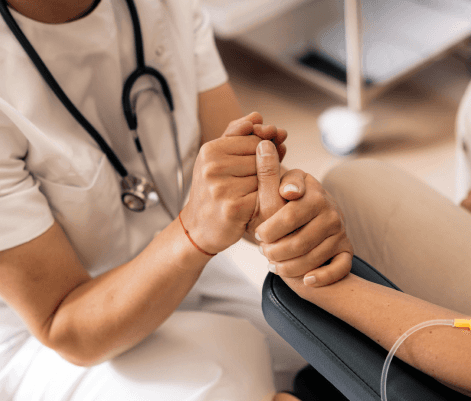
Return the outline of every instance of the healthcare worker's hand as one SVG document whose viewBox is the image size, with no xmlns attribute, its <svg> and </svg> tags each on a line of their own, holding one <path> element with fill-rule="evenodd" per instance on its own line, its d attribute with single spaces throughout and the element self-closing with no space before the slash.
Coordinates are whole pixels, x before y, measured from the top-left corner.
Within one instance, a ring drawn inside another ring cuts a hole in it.
<svg viewBox="0 0 471 401">
<path fill-rule="evenodd" d="M 263 140 L 271 140 L 276 147 L 280 162 L 281 162 L 286 154 L 286 146 L 283 142 L 287 139 L 287 130 L 279 128 L 273 125 L 263 125 L 263 118 L 259 112 L 253 112 L 237 120 L 232 121 L 224 133 L 223 137 L 246 135 L 254 135 Z M 253 125 L 253 131 L 247 134 L 246 131 L 239 131 L 230 129 L 231 127 L 236 126 L 245 121 L 250 121 Z"/>
<path fill-rule="evenodd" d="M 182 220 L 192 239 L 201 248 L 205 251 L 212 254 L 222 251 L 239 240 L 245 232 L 247 224 L 254 212 L 256 203 L 258 183 L 256 172 L 256 162 L 255 157 L 257 145 L 262 139 L 252 134 L 255 126 L 250 120 L 240 120 L 229 125 L 222 137 L 205 143 L 201 148 L 195 163 L 193 174 L 193 181 L 189 201 L 182 211 Z"/>
<path fill-rule="evenodd" d="M 283 143 L 287 137 L 287 132 L 272 125 L 263 125 L 263 118 L 259 113 L 254 112 L 244 117 L 231 122 L 221 137 L 206 143 L 201 148 L 193 169 L 193 182 L 189 201 L 182 212 L 182 220 L 191 237 L 200 248 L 210 253 L 216 253 L 225 249 L 239 240 L 245 232 L 247 224 L 253 214 L 256 203 L 257 180 L 255 156 L 257 144 L 263 139 L 270 140 L 275 146 L 279 157 L 283 158 L 286 153 L 286 147 Z"/>
<path fill-rule="evenodd" d="M 280 187 L 280 171 L 278 158 L 273 145 L 268 141 L 262 141 L 258 147 L 257 159 L 258 187 L 258 204 L 252 220 L 248 226 L 248 230 L 254 230 L 260 242 L 260 248 L 269 261 L 269 270 L 285 278 L 291 278 L 303 276 L 305 285 L 322 286 L 330 284 L 341 279 L 350 272 L 353 253 L 353 249 L 346 235 L 343 216 L 334 200 L 312 176 L 296 169 L 285 175 Z M 287 202 L 279 193 L 284 193 L 288 198 L 300 196 L 296 193 L 292 196 L 283 192 L 286 182 L 295 183 L 306 192 L 301 198 Z"/>
</svg>

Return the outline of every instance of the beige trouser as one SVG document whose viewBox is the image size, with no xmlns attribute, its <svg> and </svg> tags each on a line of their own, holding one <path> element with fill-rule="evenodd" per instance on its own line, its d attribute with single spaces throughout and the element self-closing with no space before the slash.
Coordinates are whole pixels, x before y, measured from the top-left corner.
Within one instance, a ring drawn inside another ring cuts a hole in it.
<svg viewBox="0 0 471 401">
<path fill-rule="evenodd" d="M 344 163 L 330 171 L 324 179 L 324 186 L 335 198 L 345 215 L 347 232 L 354 247 L 355 254 L 369 263 L 392 281 L 403 291 L 414 296 L 459 312 L 471 315 L 471 213 L 457 206 L 422 182 L 395 167 L 369 159 Z"/>
</svg>

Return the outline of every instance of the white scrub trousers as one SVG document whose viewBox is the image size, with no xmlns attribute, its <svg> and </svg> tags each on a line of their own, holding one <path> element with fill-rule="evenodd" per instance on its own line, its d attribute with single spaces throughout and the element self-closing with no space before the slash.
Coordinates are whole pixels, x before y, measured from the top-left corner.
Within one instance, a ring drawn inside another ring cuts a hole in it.
<svg viewBox="0 0 471 401">
<path fill-rule="evenodd" d="M 2 372 L 0 392 L 0 398 L 4 401 L 92 401 L 148 401 L 152 400 L 173 401 L 270 401 L 275 392 L 270 364 L 270 357 L 264 337 L 249 323 L 242 319 L 203 312 L 178 312 L 174 313 L 162 326 L 134 348 L 111 361 L 89 368 L 79 367 L 67 362 L 54 352 L 40 344 L 34 337 L 30 337 Z M 14 397 L 4 395 L 14 392 Z"/>
<path fill-rule="evenodd" d="M 294 374 L 307 364 L 266 322 L 261 311 L 261 295 L 232 261 L 222 252 L 212 259 L 205 268 L 199 280 L 173 315 L 140 344 L 115 359 L 90 368 L 78 367 L 65 361 L 54 351 L 45 347 L 24 330 L 0 344 L 0 353 L 6 358 L 6 364 L 0 371 L 0 401 L 87 401 L 92 400 L 135 401 L 271 401 L 276 391 L 290 389 Z"/>
</svg>

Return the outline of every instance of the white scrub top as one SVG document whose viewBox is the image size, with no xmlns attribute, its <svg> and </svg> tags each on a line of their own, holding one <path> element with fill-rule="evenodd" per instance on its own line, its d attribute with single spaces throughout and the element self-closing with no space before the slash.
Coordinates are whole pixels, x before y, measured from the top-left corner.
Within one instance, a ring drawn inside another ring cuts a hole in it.
<svg viewBox="0 0 471 401">
<path fill-rule="evenodd" d="M 121 203 L 119 176 L 91 136 L 74 119 L 46 84 L 4 21 L 0 21 L 0 251 L 29 241 L 45 232 L 57 219 L 84 265 L 94 276 L 131 259 L 150 242 L 154 234 L 169 224 L 170 220 L 160 205 L 140 213 L 128 211 Z M 94 11 L 84 19 L 62 24 L 46 24 L 29 19 L 10 9 L 13 16 L 64 91 L 75 105 L 105 139 L 130 173 L 144 174 L 144 168 L 126 124 L 121 104 L 123 82 L 136 67 L 134 36 L 129 11 L 125 0 L 102 0 Z M 189 188 L 193 166 L 200 144 L 197 108 L 198 93 L 217 87 L 228 79 L 216 49 L 208 17 L 202 13 L 196 0 L 135 0 L 143 36 L 146 64 L 155 68 L 166 77 L 173 95 L 180 147 L 184 165 L 185 191 Z M 138 127 L 143 147 L 155 178 L 169 205 L 176 208 L 176 160 L 169 118 L 161 98 L 149 91 L 142 94 L 137 103 Z M 6 324 L 4 303 L 0 298 L 0 342 Z M 145 88 L 150 82 L 138 82 L 139 88 Z"/>
<path fill-rule="evenodd" d="M 92 138 L 75 120 L 51 91 L 4 22 L 0 18 L 0 251 L 29 241 L 45 232 L 57 219 L 85 267 L 95 276 L 127 261 L 137 255 L 171 220 L 160 206 L 138 213 L 129 211 L 122 205 L 119 185 L 120 177 Z M 264 338 L 248 327 L 245 318 L 266 336 L 279 384 L 287 387 L 295 372 L 306 362 L 266 324 L 261 311 L 260 295 L 234 263 L 222 252 L 210 261 L 192 290 L 169 321 L 158 329 L 159 335 L 143 347 L 165 358 L 159 349 L 178 353 L 164 360 L 134 357 L 134 350 L 116 361 L 127 361 L 121 368 L 132 382 L 133 373 L 147 371 L 148 383 L 138 374 L 138 389 L 165 396 L 151 399 L 254 401 L 273 393 L 272 374 Z M 144 174 L 144 167 L 136 150 L 122 111 L 121 98 L 124 81 L 136 66 L 132 23 L 125 0 L 101 0 L 96 9 L 83 19 L 63 24 L 45 24 L 31 20 L 11 10 L 13 16 L 67 95 L 110 145 L 130 173 Z M 146 64 L 159 70 L 167 80 L 173 95 L 180 147 L 184 165 L 185 191 L 189 188 L 194 164 L 201 140 L 198 123 L 198 93 L 218 87 L 228 80 L 217 51 L 208 18 L 199 10 L 198 0 L 135 0 L 143 35 Z M 106 398 L 116 383 L 115 361 L 89 369 L 76 368 L 40 344 L 28 332 L 16 313 L 0 300 L 0 399 L 7 399 L 15 393 L 15 400 L 129 400 L 128 396 Z M 142 144 L 155 178 L 169 205 L 176 208 L 176 159 L 169 119 L 161 99 L 149 91 L 143 93 L 137 104 L 138 127 Z M 177 372 L 178 388 L 189 393 L 173 392 L 173 398 L 165 397 L 175 381 L 162 382 L 161 368 Z M 194 317 L 195 326 L 189 326 L 189 316 L 202 310 L 212 314 L 211 322 Z M 192 370 L 184 375 L 185 362 L 200 365 L 201 371 Z M 182 344 L 204 354 L 204 360 L 197 353 L 181 352 Z M 212 377 L 203 363 L 215 363 Z M 149 81 L 137 81 L 138 89 L 147 88 Z M 159 341 L 167 331 L 169 342 Z M 180 343 L 175 342 L 176 335 L 182 335 Z M 204 351 L 205 347 L 214 347 L 211 353 Z M 239 382 L 237 392 L 230 386 Z M 92 390 L 101 391 L 99 398 Z M 181 315 L 183 309 L 191 314 Z"/>
</svg>

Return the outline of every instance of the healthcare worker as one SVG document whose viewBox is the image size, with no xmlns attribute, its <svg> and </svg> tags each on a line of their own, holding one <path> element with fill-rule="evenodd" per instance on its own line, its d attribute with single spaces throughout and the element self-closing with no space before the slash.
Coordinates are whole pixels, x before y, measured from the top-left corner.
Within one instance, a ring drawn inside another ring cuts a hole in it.
<svg viewBox="0 0 471 401">
<path fill-rule="evenodd" d="M 260 296 L 223 252 L 245 234 L 253 238 L 259 223 L 278 227 L 280 235 L 271 246 L 280 262 L 268 264 L 271 271 L 295 271 L 310 286 L 325 286 L 344 277 L 350 269 L 352 254 L 341 213 L 328 193 L 309 175 L 297 170 L 285 173 L 279 188 L 285 199 L 294 199 L 266 222 L 260 217 L 257 193 L 256 149 L 262 138 L 271 139 L 283 157 L 286 131 L 264 124 L 258 112 L 243 117 L 215 47 L 208 19 L 200 10 L 196 1 L 168 0 L 35 1 L 1 0 L 3 13 L 0 22 L 0 299 L 0 398 L 20 400 L 156 399 L 173 400 L 245 400 L 270 399 L 275 391 L 269 366 L 272 358 L 277 387 L 305 363 L 267 327 L 260 310 Z M 179 213 L 193 181 L 187 203 Z"/>
</svg>

